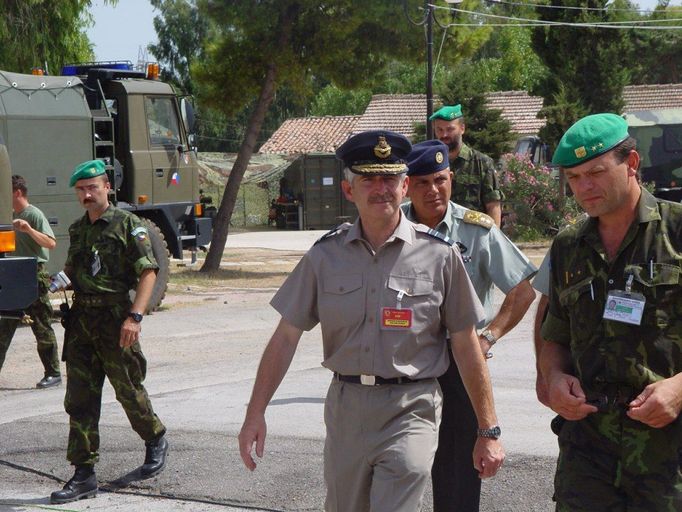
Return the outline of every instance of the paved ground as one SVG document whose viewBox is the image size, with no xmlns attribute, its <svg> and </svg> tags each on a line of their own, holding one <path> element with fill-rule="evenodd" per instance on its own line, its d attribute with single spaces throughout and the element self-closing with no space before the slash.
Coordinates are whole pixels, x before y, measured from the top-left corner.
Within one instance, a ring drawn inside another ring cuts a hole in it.
<svg viewBox="0 0 682 512">
<path fill-rule="evenodd" d="M 236 438 L 252 386 L 259 357 L 278 319 L 267 303 L 275 290 L 219 290 L 194 296 L 191 302 L 181 301 L 144 319 L 143 348 L 150 364 L 146 384 L 156 411 L 168 427 L 171 446 L 168 467 L 159 477 L 144 481 L 137 479 L 135 470 L 144 457 L 144 446 L 131 429 L 110 387 L 106 384 L 101 424 L 101 460 L 97 467 L 101 490 L 97 499 L 50 507 L 46 497 L 72 475 L 64 458 L 68 428 L 62 405 L 64 388 L 38 391 L 32 388 L 42 375 L 30 330 L 21 329 L 12 344 L 0 380 L 0 511 L 66 510 L 75 511 L 168 511 L 322 510 L 324 487 L 321 475 L 323 434 L 322 409 L 330 372 L 320 367 L 321 353 L 318 328 L 304 335 L 291 369 L 267 412 L 269 434 L 264 458 L 255 472 L 246 472 L 239 459 Z M 538 512 L 551 510 L 551 484 L 557 444 L 548 427 L 552 414 L 535 401 L 531 335 L 532 313 L 524 321 L 497 346 L 490 367 L 494 382 L 496 402 L 508 457 L 504 468 L 496 478 L 483 484 L 483 512 Z M 227 247 L 268 247 L 280 250 L 305 250 L 321 232 L 278 232 L 230 234 Z M 430 494 L 423 510 L 430 511 Z M 59 343 L 64 335 L 57 325 Z"/>
</svg>

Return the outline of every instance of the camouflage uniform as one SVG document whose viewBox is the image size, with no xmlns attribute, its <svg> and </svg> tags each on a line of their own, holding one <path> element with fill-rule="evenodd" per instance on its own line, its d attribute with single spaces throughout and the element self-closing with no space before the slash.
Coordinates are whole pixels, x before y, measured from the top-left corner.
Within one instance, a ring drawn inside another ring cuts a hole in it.
<svg viewBox="0 0 682 512">
<path fill-rule="evenodd" d="M 451 198 L 453 202 L 470 209 L 486 213 L 485 203 L 502 201 L 503 195 L 499 188 L 498 182 L 493 160 L 485 154 L 471 148 L 463 143 L 458 156 L 450 161 L 450 168 L 454 175 Z"/>
<path fill-rule="evenodd" d="M 648 385 L 682 372 L 682 290 L 679 285 L 682 268 L 682 205 L 657 200 L 643 189 L 635 220 L 631 225 L 614 260 L 609 263 L 597 229 L 598 219 L 585 219 L 559 233 L 551 249 L 551 281 L 549 313 L 542 330 L 543 337 L 568 348 L 575 374 L 588 397 L 606 395 L 611 403 L 580 421 L 554 420 L 553 428 L 559 437 L 560 453 L 555 481 L 555 496 L 558 511 L 682 511 L 682 426 L 679 418 L 664 428 L 656 429 L 626 417 L 627 404 Z M 624 289 L 629 274 L 634 276 L 632 291 L 644 295 L 646 301 L 640 326 L 602 319 L 608 291 Z"/>
<path fill-rule="evenodd" d="M 130 309 L 129 291 L 137 286 L 138 277 L 146 269 L 158 269 L 143 223 L 135 215 L 111 206 L 91 225 L 87 214 L 69 227 L 70 245 L 66 266 L 69 270 L 75 292 L 74 305 L 69 315 L 65 338 L 64 358 L 66 362 L 68 375 L 65 408 L 70 417 L 70 428 L 67 458 L 73 465 L 94 464 L 98 458 L 99 437 L 98 428 L 103 380 L 106 374 L 134 429 L 146 442 L 164 435 L 165 428 L 154 412 L 143 383 L 146 372 L 146 362 L 138 342 L 127 348 L 119 347 L 120 328 Z M 93 273 L 93 262 L 98 258 L 102 267 Z"/>
<path fill-rule="evenodd" d="M 45 376 L 60 376 L 60 371 L 58 353 L 58 345 L 54 331 L 51 326 L 52 310 L 48 293 L 50 278 L 44 267 L 49 258 L 49 251 L 39 245 L 26 233 L 16 231 L 17 248 L 13 255 L 19 256 L 36 257 L 38 261 L 38 299 L 27 308 L 24 312 L 32 318 L 31 328 L 36 338 L 38 353 L 44 368 Z M 44 214 L 36 206 L 29 205 L 19 213 L 14 213 L 13 218 L 27 221 L 33 229 L 54 238 L 54 234 Z M 19 323 L 19 320 L 4 319 L 0 321 L 0 369 L 2 368 L 6 354 Z"/>
</svg>

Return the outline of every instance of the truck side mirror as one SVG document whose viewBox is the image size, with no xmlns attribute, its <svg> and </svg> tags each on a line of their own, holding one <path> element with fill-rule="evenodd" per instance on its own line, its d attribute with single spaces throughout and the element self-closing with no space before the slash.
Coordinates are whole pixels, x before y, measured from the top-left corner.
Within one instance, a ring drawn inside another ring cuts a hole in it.
<svg viewBox="0 0 682 512">
<path fill-rule="evenodd" d="M 181 114 L 187 133 L 193 133 L 194 128 L 195 124 L 195 116 L 192 104 L 185 98 L 182 98 L 180 101 Z"/>
</svg>

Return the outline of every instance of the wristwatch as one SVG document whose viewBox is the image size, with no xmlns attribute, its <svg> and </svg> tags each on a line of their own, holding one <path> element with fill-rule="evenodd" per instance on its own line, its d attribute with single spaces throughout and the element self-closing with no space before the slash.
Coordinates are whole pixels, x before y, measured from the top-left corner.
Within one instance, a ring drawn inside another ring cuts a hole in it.
<svg viewBox="0 0 682 512">
<path fill-rule="evenodd" d="M 497 339 L 494 335 L 490 330 L 486 328 L 480 334 L 480 336 L 484 337 L 489 343 L 491 348 L 497 341 Z"/>
<path fill-rule="evenodd" d="M 497 425 L 490 428 L 484 429 L 477 429 L 477 436 L 486 438 L 497 439 L 501 436 L 501 428 Z"/>
<path fill-rule="evenodd" d="M 134 322 L 139 323 L 143 320 L 143 315 L 139 313 L 133 312 L 129 312 L 128 315 L 128 317 L 132 318 Z"/>
</svg>

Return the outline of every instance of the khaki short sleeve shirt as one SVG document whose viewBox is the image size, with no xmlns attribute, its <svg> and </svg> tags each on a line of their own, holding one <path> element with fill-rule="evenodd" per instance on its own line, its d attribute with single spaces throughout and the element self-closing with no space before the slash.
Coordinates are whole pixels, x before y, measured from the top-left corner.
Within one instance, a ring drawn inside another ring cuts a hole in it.
<svg viewBox="0 0 682 512">
<path fill-rule="evenodd" d="M 473 325 L 483 318 L 483 310 L 455 248 L 427 233 L 428 227 L 415 225 L 401 215 L 400 225 L 386 243 L 375 252 L 362 237 L 360 222 L 345 225 L 333 235 L 325 237 L 309 250 L 271 301 L 272 306 L 291 324 L 304 330 L 311 330 L 319 321 L 322 331 L 324 360 L 322 364 L 330 370 L 349 375 L 369 374 L 388 378 L 403 376 L 414 378 L 436 377 L 444 373 L 448 365 L 446 349 L 447 332 L 456 332 Z M 385 328 L 382 319 L 386 308 L 411 310 L 411 325 L 406 328 Z"/>
</svg>

